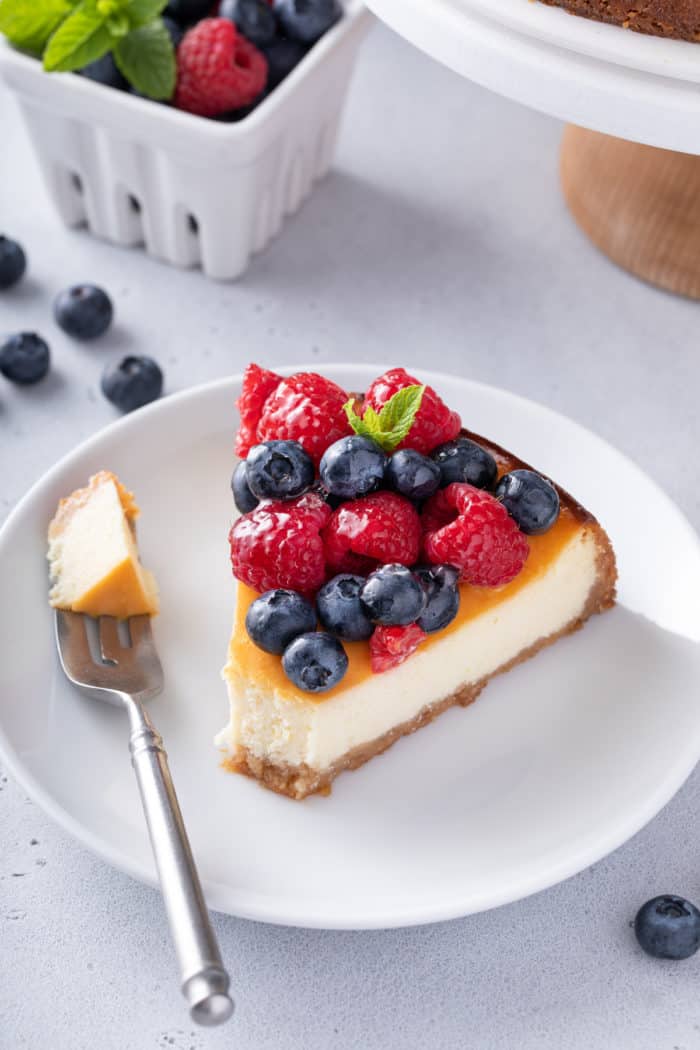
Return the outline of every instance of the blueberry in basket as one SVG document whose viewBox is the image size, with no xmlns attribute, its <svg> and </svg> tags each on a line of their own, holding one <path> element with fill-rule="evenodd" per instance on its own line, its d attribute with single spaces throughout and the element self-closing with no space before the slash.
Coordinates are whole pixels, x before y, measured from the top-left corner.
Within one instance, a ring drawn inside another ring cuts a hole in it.
<svg viewBox="0 0 700 1050">
<path fill-rule="evenodd" d="M 342 10 L 339 0 L 276 0 L 275 9 L 280 23 L 287 36 L 308 45 L 314 43 L 330 29 L 342 16 Z"/>
<path fill-rule="evenodd" d="M 262 48 L 272 43 L 276 36 L 278 28 L 277 19 L 273 9 L 266 0 L 221 0 L 219 11 L 219 17 L 225 18 L 234 23 L 239 31 L 253 44 L 257 47 Z"/>
</svg>

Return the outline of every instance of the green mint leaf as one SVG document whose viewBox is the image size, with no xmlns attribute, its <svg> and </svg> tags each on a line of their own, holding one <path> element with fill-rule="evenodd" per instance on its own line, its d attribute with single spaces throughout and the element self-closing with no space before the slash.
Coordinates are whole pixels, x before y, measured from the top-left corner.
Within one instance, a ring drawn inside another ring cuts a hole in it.
<svg viewBox="0 0 700 1050">
<path fill-rule="evenodd" d="M 112 38 L 103 18 L 97 10 L 95 3 L 88 0 L 83 0 L 51 36 L 44 54 L 44 67 L 48 72 L 69 71 L 79 69 L 103 56 L 112 46 Z"/>
<path fill-rule="evenodd" d="M 379 415 L 380 430 L 389 437 L 395 447 L 407 437 L 420 407 L 425 389 L 423 385 L 416 384 L 401 389 L 395 393 L 381 409 Z"/>
<path fill-rule="evenodd" d="M 150 23 L 160 15 L 167 5 L 168 0 L 123 0 L 122 9 L 127 18 L 132 29 Z"/>
<path fill-rule="evenodd" d="M 71 11 L 75 4 L 75 0 L 44 0 L 40 3 L 35 0 L 0 0 L 0 30 L 12 44 L 19 48 L 38 54 L 42 52 L 50 36 Z"/>
<path fill-rule="evenodd" d="M 106 20 L 105 24 L 112 39 L 118 39 L 127 35 L 131 28 L 127 15 L 122 12 L 118 12 L 109 16 Z"/>
<path fill-rule="evenodd" d="M 390 453 L 407 437 L 420 407 L 425 387 L 415 384 L 397 391 L 382 408 L 378 414 L 370 405 L 366 408 L 362 417 L 357 414 L 354 402 L 351 398 L 344 406 L 348 420 L 355 433 L 375 441 L 385 452 Z"/>
<path fill-rule="evenodd" d="M 142 94 L 157 100 L 167 100 L 171 98 L 175 88 L 176 72 L 175 53 L 170 36 L 162 20 L 158 19 L 133 30 L 116 44 L 114 51 L 115 60 L 120 70 L 130 83 Z"/>
</svg>

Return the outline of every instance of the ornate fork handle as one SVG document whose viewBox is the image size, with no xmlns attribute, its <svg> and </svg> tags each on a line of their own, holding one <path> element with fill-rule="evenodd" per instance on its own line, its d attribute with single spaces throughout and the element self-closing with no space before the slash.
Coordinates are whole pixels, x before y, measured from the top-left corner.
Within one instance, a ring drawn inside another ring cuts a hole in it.
<svg viewBox="0 0 700 1050">
<path fill-rule="evenodd" d="M 233 1003 L 228 993 L 229 981 L 210 922 L 162 741 L 141 704 L 132 698 L 126 697 L 131 729 L 130 752 L 137 779 L 173 940 L 180 966 L 183 993 L 189 1003 L 192 1019 L 200 1024 L 213 1026 L 225 1022 L 233 1013 Z"/>
</svg>

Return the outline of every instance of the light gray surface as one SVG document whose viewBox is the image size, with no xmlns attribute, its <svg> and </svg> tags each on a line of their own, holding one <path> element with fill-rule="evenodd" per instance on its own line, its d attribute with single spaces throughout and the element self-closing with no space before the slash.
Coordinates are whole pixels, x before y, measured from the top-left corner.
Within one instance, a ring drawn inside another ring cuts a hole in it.
<svg viewBox="0 0 700 1050">
<path fill-rule="evenodd" d="M 51 342 L 56 368 L 35 390 L 0 386 L 0 510 L 3 515 L 54 460 L 115 416 L 98 391 L 102 363 L 127 351 L 151 353 L 163 363 L 169 392 L 241 369 L 251 357 L 265 364 L 315 360 L 388 360 L 420 368 L 421 363 L 501 385 L 546 403 L 596 430 L 639 462 L 700 526 L 697 305 L 667 296 L 622 274 L 590 247 L 568 217 L 557 186 L 558 125 L 463 82 L 379 28 L 363 53 L 341 140 L 336 171 L 239 285 L 223 287 L 63 230 L 45 201 L 13 103 L 0 91 L 0 228 L 22 240 L 30 255 L 31 279 L 0 299 L 1 329 L 38 328 Z M 642 900 L 661 891 L 679 892 L 700 901 L 700 858 L 696 816 L 700 807 L 698 772 L 654 822 L 614 855 L 557 888 L 488 914 L 420 929 L 352 934 L 280 929 L 216 915 L 215 924 L 233 980 L 239 1012 L 224 1032 L 194 1031 L 182 1007 L 160 897 L 89 855 L 46 819 L 12 782 L 0 776 L 0 1047 L 60 1050 L 217 1050 L 300 1050 L 468 1047 L 472 1050 L 685 1050 L 700 1047 L 700 956 L 679 965 L 646 959 L 637 947 L 628 924 Z M 95 279 L 114 294 L 119 324 L 100 344 L 79 346 L 63 338 L 50 319 L 50 298 L 65 282 Z"/>
</svg>

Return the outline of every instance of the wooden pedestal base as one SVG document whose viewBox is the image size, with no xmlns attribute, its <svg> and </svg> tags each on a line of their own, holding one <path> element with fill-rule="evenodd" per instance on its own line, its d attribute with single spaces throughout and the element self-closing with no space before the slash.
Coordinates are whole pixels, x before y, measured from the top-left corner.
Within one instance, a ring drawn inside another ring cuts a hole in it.
<svg viewBox="0 0 700 1050">
<path fill-rule="evenodd" d="M 561 151 L 561 182 L 567 203 L 576 221 L 597 247 L 618 264 L 644 280 L 678 294 L 700 300 L 700 157 L 641 145 L 569 125 L 565 130 Z"/>
</svg>

